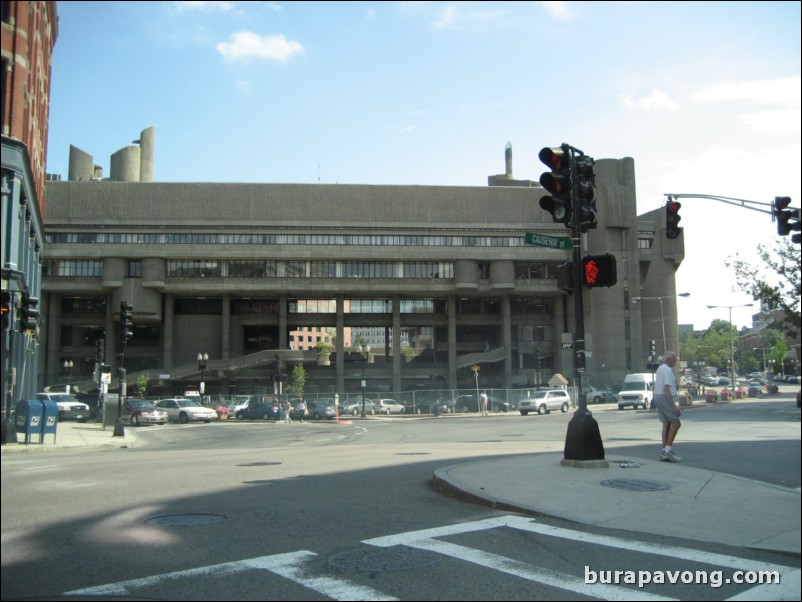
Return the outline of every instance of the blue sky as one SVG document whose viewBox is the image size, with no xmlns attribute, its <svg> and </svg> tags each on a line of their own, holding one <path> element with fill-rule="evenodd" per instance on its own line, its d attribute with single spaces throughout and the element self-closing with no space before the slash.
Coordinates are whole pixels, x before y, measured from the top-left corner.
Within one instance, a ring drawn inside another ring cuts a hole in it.
<svg viewBox="0 0 802 602">
<path fill-rule="evenodd" d="M 640 213 L 662 206 L 665 193 L 702 193 L 770 203 L 775 196 L 792 196 L 794 207 L 800 207 L 800 2 L 369 2 L 58 2 L 59 34 L 54 53 L 47 171 L 66 175 L 70 143 L 91 154 L 108 176 L 110 154 L 132 142 L 147 125 L 156 128 L 156 181 L 404 184 L 486 186 L 488 175 L 504 172 L 504 144 L 512 143 L 514 177 L 537 180 L 545 168 L 536 158 L 540 148 L 568 142 L 597 159 L 634 157 Z M 707 310 L 707 305 L 738 305 L 752 301 L 734 286 L 735 276 L 722 263 L 737 252 L 750 259 L 758 242 L 770 244 L 778 237 L 770 216 L 708 200 L 685 199 L 681 212 L 687 257 L 677 273 L 678 290 L 692 295 L 678 301 L 679 321 L 701 328 L 728 316 L 727 310 Z M 733 309 L 734 324 L 748 326 L 753 308 Z"/>
</svg>

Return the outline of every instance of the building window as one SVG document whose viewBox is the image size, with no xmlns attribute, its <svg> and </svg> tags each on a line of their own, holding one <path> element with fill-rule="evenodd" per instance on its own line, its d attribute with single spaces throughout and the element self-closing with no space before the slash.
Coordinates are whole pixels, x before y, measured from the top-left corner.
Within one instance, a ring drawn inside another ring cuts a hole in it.
<svg viewBox="0 0 802 602">
<path fill-rule="evenodd" d="M 128 260 L 128 271 L 127 278 L 141 278 L 141 260 Z"/>
<path fill-rule="evenodd" d="M 68 277 L 98 277 L 102 276 L 102 260 L 48 260 L 43 263 L 43 276 Z"/>
</svg>

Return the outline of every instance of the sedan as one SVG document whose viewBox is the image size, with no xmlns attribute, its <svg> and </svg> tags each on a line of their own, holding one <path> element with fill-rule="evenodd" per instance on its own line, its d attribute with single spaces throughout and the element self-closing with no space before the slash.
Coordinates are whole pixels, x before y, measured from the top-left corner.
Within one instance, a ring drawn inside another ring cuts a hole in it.
<svg viewBox="0 0 802 602">
<path fill-rule="evenodd" d="M 341 404 L 339 410 L 341 415 L 349 414 L 355 416 L 361 415 L 363 407 L 361 398 L 359 401 L 349 401 L 345 404 Z M 374 402 L 368 399 L 365 399 L 364 404 L 364 411 L 366 415 L 372 415 L 376 413 Z"/>
<path fill-rule="evenodd" d="M 203 406 L 192 400 L 181 398 L 171 398 L 158 401 L 156 407 L 166 411 L 170 420 L 182 423 L 187 423 L 191 421 L 202 421 L 207 423 L 218 419 L 217 413 L 213 409 Z"/>
<path fill-rule="evenodd" d="M 252 419 L 262 419 L 266 420 L 277 419 L 279 415 L 279 407 L 270 401 L 258 401 L 253 400 L 248 403 L 247 407 L 236 410 L 235 417 L 237 420 Z"/>
<path fill-rule="evenodd" d="M 392 399 L 379 399 L 375 406 L 378 413 L 390 415 L 391 414 L 403 414 L 405 410 L 404 406 Z"/>
<path fill-rule="evenodd" d="M 313 401 L 311 402 L 307 402 L 306 406 L 306 417 L 310 417 L 315 420 L 326 419 L 336 419 L 336 414 L 333 402 L 330 404 L 323 401 Z"/>
<path fill-rule="evenodd" d="M 122 407 L 122 412 L 123 420 L 130 422 L 131 425 L 136 426 L 147 424 L 165 424 L 168 420 L 168 414 L 164 409 L 155 407 L 154 402 L 141 399 L 126 399 Z"/>
</svg>

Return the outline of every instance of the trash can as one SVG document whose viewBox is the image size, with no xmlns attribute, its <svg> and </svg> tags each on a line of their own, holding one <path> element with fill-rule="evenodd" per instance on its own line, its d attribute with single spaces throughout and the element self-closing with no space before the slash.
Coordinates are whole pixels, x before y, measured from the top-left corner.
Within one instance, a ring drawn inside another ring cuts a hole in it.
<svg viewBox="0 0 802 602">
<path fill-rule="evenodd" d="M 57 403 L 53 401 L 41 401 L 43 408 L 41 425 L 42 439 L 48 434 L 53 434 L 54 438 L 53 442 L 55 445 L 56 439 L 56 433 L 58 422 L 58 418 L 59 412 Z"/>
<path fill-rule="evenodd" d="M 113 427 L 116 425 L 118 414 L 118 405 L 119 395 L 115 394 L 107 393 L 104 398 L 103 413 L 103 431 L 108 426 Z"/>
<path fill-rule="evenodd" d="M 43 405 L 42 401 L 36 400 L 20 400 L 16 407 L 16 432 L 21 433 L 25 435 L 24 443 L 29 444 L 31 435 L 38 434 L 40 438 L 38 443 L 42 443 L 43 435 L 41 427 L 43 416 Z"/>
</svg>

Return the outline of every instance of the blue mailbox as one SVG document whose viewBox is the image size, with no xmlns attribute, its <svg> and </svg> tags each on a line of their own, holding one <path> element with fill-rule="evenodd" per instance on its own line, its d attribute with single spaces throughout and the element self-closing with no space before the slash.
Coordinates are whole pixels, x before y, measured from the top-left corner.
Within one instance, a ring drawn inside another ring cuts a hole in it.
<svg viewBox="0 0 802 602">
<path fill-rule="evenodd" d="M 39 434 L 40 438 L 39 442 L 42 443 L 43 439 L 42 425 L 43 417 L 43 402 L 38 400 L 20 400 L 16 407 L 16 432 L 25 434 L 25 444 L 29 444 L 30 436 L 34 434 Z"/>
<path fill-rule="evenodd" d="M 56 431 L 58 423 L 59 410 L 56 401 L 45 400 L 47 401 L 41 401 L 43 408 L 41 426 L 42 440 L 46 434 L 54 434 L 54 439 L 53 443 L 55 444 L 56 440 Z"/>
</svg>

